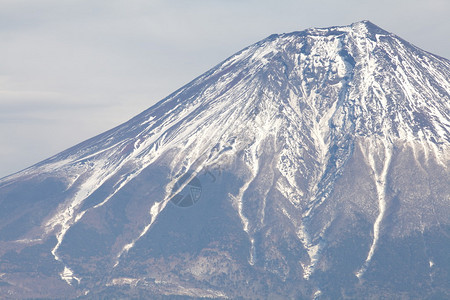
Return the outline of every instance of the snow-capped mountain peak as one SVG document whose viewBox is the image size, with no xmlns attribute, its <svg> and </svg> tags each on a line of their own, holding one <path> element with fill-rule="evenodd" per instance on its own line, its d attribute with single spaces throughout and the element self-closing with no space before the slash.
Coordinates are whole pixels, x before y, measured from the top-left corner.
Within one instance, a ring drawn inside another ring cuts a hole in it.
<svg viewBox="0 0 450 300">
<path fill-rule="evenodd" d="M 399 186 L 398 172 L 410 163 L 424 172 L 433 169 L 439 174 L 448 174 L 450 131 L 450 62 L 426 52 L 367 21 L 361 21 L 348 26 L 309 29 L 304 31 L 273 35 L 240 51 L 128 122 L 27 169 L 0 181 L 0 189 L 6 190 L 5 195 L 18 186 L 56 180 L 53 206 L 43 209 L 40 218 L 14 236 L 16 241 L 48 241 L 53 259 L 64 267 L 59 276 L 69 284 L 81 284 L 96 276 L 88 269 L 95 260 L 84 246 L 79 254 L 71 252 L 69 245 L 88 232 L 106 232 L 109 238 L 104 244 L 102 263 L 110 272 L 127 272 L 125 261 L 132 260 L 148 236 L 156 235 L 173 207 L 202 206 L 210 201 L 221 204 L 227 216 L 238 222 L 233 225 L 246 259 L 245 267 L 241 267 L 242 261 L 227 266 L 237 269 L 263 269 L 285 283 L 288 278 L 308 282 L 326 271 L 330 248 L 358 223 L 366 234 L 355 265 L 346 274 L 362 281 L 370 271 L 383 237 L 398 237 L 433 228 L 437 224 L 449 224 L 445 194 L 449 188 L 431 189 L 425 200 L 413 194 L 412 189 Z M 214 246 L 217 241 L 207 244 L 218 252 L 214 259 L 235 254 L 234 250 Z M 112 286 L 147 279 L 134 278 L 125 281 L 111 278 L 108 284 Z M 297 266 L 289 266 L 286 261 L 297 247 Z M 274 244 L 282 235 L 289 243 L 282 249 Z M 120 229 L 109 223 L 109 218 L 120 219 Z M 442 210 L 428 209 L 430 198 Z M 202 290 L 197 296 L 223 295 Z M 183 265 L 184 270 L 198 279 L 200 275 Z M 408 218 L 419 211 L 420 223 Z M 391 224 L 394 213 L 400 221 Z"/>
</svg>

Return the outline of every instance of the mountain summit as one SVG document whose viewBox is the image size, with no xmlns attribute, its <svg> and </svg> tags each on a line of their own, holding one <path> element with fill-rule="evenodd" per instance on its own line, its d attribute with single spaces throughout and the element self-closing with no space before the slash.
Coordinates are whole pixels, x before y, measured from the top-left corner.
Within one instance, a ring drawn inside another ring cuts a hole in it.
<svg viewBox="0 0 450 300">
<path fill-rule="evenodd" d="M 367 21 L 346 26 L 319 28 L 271 36 L 237 53 L 131 120 L 29 168 L 0 180 L 0 295 L 4 297 L 148 297 L 159 298 L 179 296 L 199 298 L 338 298 L 449 297 L 450 267 L 450 187 L 449 183 L 450 135 L 450 61 L 424 51 Z"/>
</svg>

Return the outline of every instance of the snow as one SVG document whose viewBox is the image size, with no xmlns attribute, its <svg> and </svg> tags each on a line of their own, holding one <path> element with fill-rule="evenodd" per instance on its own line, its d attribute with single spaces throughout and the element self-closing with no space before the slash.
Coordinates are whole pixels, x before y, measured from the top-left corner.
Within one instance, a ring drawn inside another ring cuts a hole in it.
<svg viewBox="0 0 450 300">
<path fill-rule="evenodd" d="M 376 188 L 378 201 L 378 215 L 373 226 L 373 240 L 366 259 L 362 267 L 356 272 L 356 276 L 360 278 L 363 276 L 371 261 L 379 241 L 381 224 L 385 214 L 386 208 L 386 190 L 387 176 L 392 156 L 392 143 L 386 140 L 376 141 L 378 140 L 365 140 L 364 142 L 360 141 L 359 146 L 367 162 L 373 173 L 373 177 Z M 382 165 L 382 169 L 381 170 L 377 167 L 381 161 Z"/>
<path fill-rule="evenodd" d="M 237 211 L 242 223 L 243 229 L 247 234 L 247 235 L 251 235 L 249 233 L 249 221 L 247 217 L 243 214 L 243 195 L 252 181 L 253 181 L 254 177 L 251 177 L 240 189 L 238 195 L 235 196 L 231 194 L 229 194 L 229 196 L 232 201 L 232 203 L 234 207 Z M 250 260 L 250 264 L 252 264 L 252 260 Z M 252 259 L 252 254 L 250 256 Z"/>
<path fill-rule="evenodd" d="M 322 291 L 320 290 L 318 290 L 314 292 L 313 297 L 314 300 L 316 299 L 320 299 L 321 294 L 322 296 Z"/>
<path fill-rule="evenodd" d="M 65 267 L 63 271 L 63 272 L 60 273 L 61 278 L 65 281 L 70 285 L 72 285 L 73 280 L 76 280 L 78 283 L 79 284 L 81 280 L 81 279 L 75 276 L 74 275 L 72 270 L 67 267 Z"/>
</svg>

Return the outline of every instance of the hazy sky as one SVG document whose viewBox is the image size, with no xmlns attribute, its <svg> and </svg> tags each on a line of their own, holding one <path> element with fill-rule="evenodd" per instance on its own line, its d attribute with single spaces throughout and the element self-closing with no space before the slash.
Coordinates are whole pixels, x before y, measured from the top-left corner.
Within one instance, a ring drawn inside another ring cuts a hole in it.
<svg viewBox="0 0 450 300">
<path fill-rule="evenodd" d="M 310 27 L 324 27 L 349 24 L 366 19 L 424 49 L 450 59 L 450 0 L 340 0 L 291 1 L 287 0 L 266 1 L 262 0 L 104 0 L 0 0 L 0 177 L 18 171 L 86 139 L 126 121 L 239 50 L 271 34 L 303 30 Z"/>
</svg>

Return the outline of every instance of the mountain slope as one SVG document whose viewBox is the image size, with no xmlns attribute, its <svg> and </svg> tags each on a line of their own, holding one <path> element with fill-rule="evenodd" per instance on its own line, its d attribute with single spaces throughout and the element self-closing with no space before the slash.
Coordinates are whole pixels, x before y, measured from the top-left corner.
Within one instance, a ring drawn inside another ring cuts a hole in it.
<svg viewBox="0 0 450 300">
<path fill-rule="evenodd" d="M 272 36 L 241 51 L 126 123 L 0 181 L 0 251 L 4 284 L 0 288 L 1 293 L 30 297 L 124 294 L 129 295 L 182 295 L 196 297 L 314 297 L 319 295 L 330 297 L 392 296 L 402 292 L 409 296 L 448 294 L 449 256 L 443 249 L 449 249 L 450 199 L 449 177 L 450 109 L 450 61 L 426 52 L 364 20 L 349 26 L 316 29 Z M 54 287 L 44 292 L 34 289 L 42 281 Z"/>
</svg>

